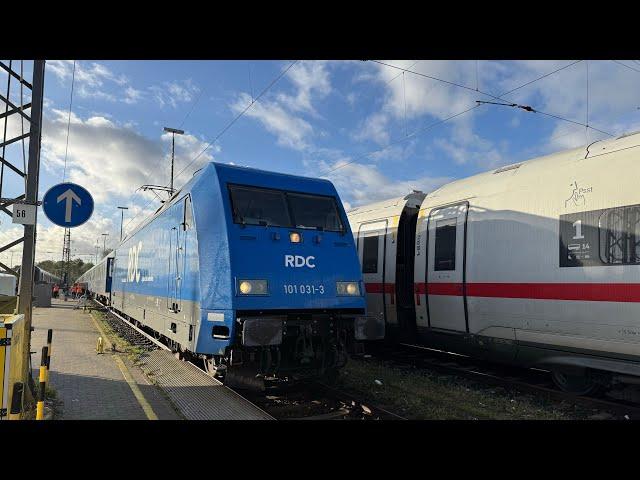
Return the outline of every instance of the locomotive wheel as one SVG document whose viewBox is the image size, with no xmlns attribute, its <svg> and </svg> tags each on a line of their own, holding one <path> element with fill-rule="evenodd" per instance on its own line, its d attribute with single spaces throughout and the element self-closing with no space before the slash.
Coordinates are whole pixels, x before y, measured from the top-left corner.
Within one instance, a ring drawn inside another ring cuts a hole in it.
<svg viewBox="0 0 640 480">
<path fill-rule="evenodd" d="M 602 392 L 603 386 L 595 380 L 588 370 L 584 370 L 583 374 L 569 374 L 555 369 L 552 373 L 552 379 L 555 385 L 563 391 L 571 394 L 589 396 L 595 396 Z"/>
</svg>

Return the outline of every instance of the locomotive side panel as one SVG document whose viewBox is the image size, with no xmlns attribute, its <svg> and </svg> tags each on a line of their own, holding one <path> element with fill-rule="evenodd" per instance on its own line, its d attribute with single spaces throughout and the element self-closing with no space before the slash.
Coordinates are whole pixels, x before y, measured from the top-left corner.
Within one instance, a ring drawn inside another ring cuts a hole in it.
<svg viewBox="0 0 640 480">
<path fill-rule="evenodd" d="M 197 254 L 196 242 L 193 227 L 185 222 L 185 211 L 190 201 L 187 196 L 177 201 L 140 230 L 129 237 L 118 247 L 114 265 L 113 288 L 113 306 L 123 313 L 169 338 L 185 349 L 192 349 L 195 341 L 194 326 L 199 314 L 197 282 L 198 271 L 193 269 L 194 262 L 187 260 Z"/>
</svg>

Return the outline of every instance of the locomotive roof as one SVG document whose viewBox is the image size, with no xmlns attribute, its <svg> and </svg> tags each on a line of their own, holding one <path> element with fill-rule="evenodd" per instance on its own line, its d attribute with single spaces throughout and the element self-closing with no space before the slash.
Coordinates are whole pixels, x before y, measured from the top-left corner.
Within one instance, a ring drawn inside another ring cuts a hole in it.
<svg viewBox="0 0 640 480">
<path fill-rule="evenodd" d="M 203 180 L 203 176 L 211 173 L 211 169 L 215 169 L 218 178 L 223 181 L 262 185 L 274 188 L 292 188 L 296 183 L 303 182 L 305 186 L 303 190 L 326 195 L 331 195 L 335 193 L 335 188 L 329 180 L 288 174 L 263 170 L 255 168 L 215 162 L 209 162 L 195 172 L 191 178 L 151 215 L 125 237 L 129 237 L 143 228 L 153 220 L 158 214 L 171 206 L 177 198 L 191 191 L 196 184 Z M 315 192 L 308 189 L 312 184 L 315 188 Z"/>
</svg>

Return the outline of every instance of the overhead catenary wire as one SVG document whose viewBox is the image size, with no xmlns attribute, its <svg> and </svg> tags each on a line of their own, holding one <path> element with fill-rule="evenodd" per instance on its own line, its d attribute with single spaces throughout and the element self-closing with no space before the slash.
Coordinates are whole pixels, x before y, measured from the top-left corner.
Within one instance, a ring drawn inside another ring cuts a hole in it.
<svg viewBox="0 0 640 480">
<path fill-rule="evenodd" d="M 454 82 L 453 82 L 429 75 L 417 72 L 407 69 L 376 60 L 373 60 L 373 62 L 420 76 L 435 80 L 454 86 L 476 92 L 476 90 L 470 87 Z M 585 124 L 556 115 L 546 113 L 532 107 L 530 107 L 526 110 L 536 113 L 540 113 L 563 121 L 579 124 L 583 126 L 587 126 Z M 515 89 L 499 97 L 490 93 L 479 90 L 477 92 L 495 99 L 500 100 L 502 97 L 518 89 Z M 613 134 L 591 126 L 587 127 L 610 136 L 614 136 Z M 579 62 L 577 60 L 574 64 Z"/>
<path fill-rule="evenodd" d="M 382 152 L 398 144 L 408 140 L 416 135 L 430 130 L 444 123 L 467 113 L 481 106 L 481 104 L 477 104 L 464 110 L 454 114 L 444 119 L 431 124 L 417 130 L 406 137 L 391 143 L 380 149 L 360 155 L 349 161 L 340 164 L 322 173 L 326 175 L 345 167 L 355 162 L 360 159 Z M 571 63 L 540 76 L 497 96 L 497 100 L 516 91 L 559 72 L 581 61 L 575 61 Z M 506 104 L 510 106 L 512 104 Z"/>
<path fill-rule="evenodd" d="M 613 62 L 623 66 L 638 73 L 640 73 L 640 70 L 630 66 L 620 61 L 616 60 L 612 60 Z"/>
<path fill-rule="evenodd" d="M 215 137 L 207 143 L 203 149 L 183 168 L 175 175 L 174 179 L 176 179 L 190 167 L 195 162 L 237 122 L 249 109 L 281 79 L 286 75 L 289 71 L 299 60 L 295 60 L 277 75 L 246 107 L 229 122 L 225 126 L 221 131 L 217 133 Z M 143 212 L 154 200 L 150 200 L 125 226 L 124 229 Z"/>
<path fill-rule="evenodd" d="M 184 167 L 178 173 L 175 178 L 178 178 L 185 171 L 216 142 L 238 120 L 274 85 L 299 61 L 295 60 L 269 83 L 258 95 L 215 136 L 212 140 L 208 142 L 202 150 Z"/>
<path fill-rule="evenodd" d="M 76 60 L 74 60 L 73 63 L 72 75 L 69 108 L 68 117 L 68 121 L 66 138 L 65 153 L 64 159 L 63 178 L 62 180 L 64 183 L 66 176 L 67 161 L 70 130 L 70 126 L 72 110 L 73 98 L 74 88 L 75 82 Z"/>
</svg>

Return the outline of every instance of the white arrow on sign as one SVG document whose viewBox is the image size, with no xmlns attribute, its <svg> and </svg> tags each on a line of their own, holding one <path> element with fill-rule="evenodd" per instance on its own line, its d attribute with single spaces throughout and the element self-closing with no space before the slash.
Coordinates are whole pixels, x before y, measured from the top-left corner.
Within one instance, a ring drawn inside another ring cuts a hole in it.
<svg viewBox="0 0 640 480">
<path fill-rule="evenodd" d="M 80 206 L 81 204 L 81 199 L 76 195 L 72 189 L 69 189 L 57 197 L 57 204 L 66 199 L 65 214 L 65 222 L 67 223 L 71 222 L 72 203 L 74 199 Z"/>
</svg>

